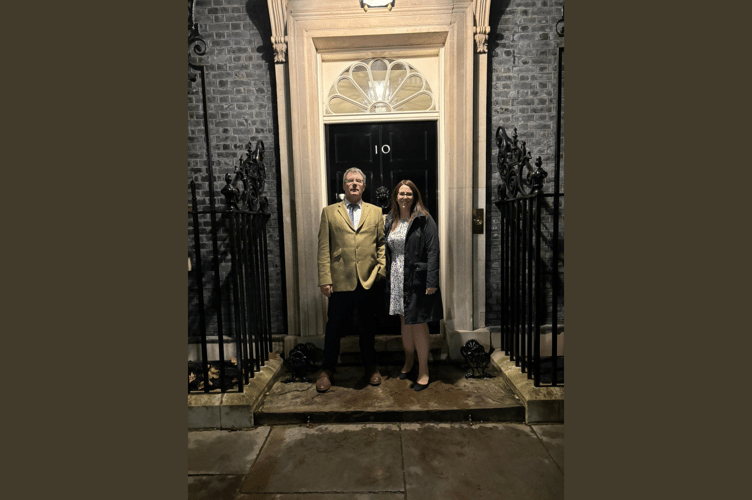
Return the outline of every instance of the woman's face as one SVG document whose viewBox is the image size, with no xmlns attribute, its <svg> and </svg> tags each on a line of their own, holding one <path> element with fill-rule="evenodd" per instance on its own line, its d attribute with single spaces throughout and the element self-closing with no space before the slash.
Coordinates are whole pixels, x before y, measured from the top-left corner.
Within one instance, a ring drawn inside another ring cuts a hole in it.
<svg viewBox="0 0 752 500">
<path fill-rule="evenodd" d="M 413 193 L 411 189 L 406 185 L 402 185 L 397 194 L 397 202 L 401 210 L 405 210 L 409 211 L 412 205 L 413 201 Z"/>
</svg>

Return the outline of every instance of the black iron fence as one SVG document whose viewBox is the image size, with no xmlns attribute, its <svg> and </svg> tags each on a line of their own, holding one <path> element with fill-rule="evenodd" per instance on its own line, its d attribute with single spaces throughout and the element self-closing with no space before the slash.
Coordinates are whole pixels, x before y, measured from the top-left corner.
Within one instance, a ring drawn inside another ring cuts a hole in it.
<svg viewBox="0 0 752 500">
<path fill-rule="evenodd" d="M 199 209 L 195 181 L 190 182 L 192 203 L 189 224 L 193 239 L 192 288 L 196 298 L 195 306 L 189 309 L 189 324 L 193 335 L 189 335 L 189 344 L 200 344 L 200 360 L 189 361 L 189 391 L 236 390 L 242 393 L 243 387 L 268 360 L 271 349 L 271 322 L 267 232 L 267 222 L 270 218 L 266 197 L 261 194 L 263 189 L 263 143 L 259 140 L 253 152 L 248 144 L 249 156 L 233 174 L 225 177 L 226 185 L 222 190 L 225 200 L 225 208 L 221 211 L 211 207 Z M 210 269 L 204 265 L 208 260 Z"/>
<path fill-rule="evenodd" d="M 271 322 L 267 240 L 268 202 L 263 193 L 265 184 L 264 143 L 247 144 L 247 157 L 241 156 L 239 166 L 225 176 L 225 185 L 221 191 L 224 197 L 224 207 L 217 210 L 215 201 L 214 174 L 206 90 L 206 66 L 189 60 L 189 82 L 200 80 L 200 88 L 207 167 L 208 200 L 205 192 L 201 193 L 201 207 L 195 179 L 190 182 L 191 204 L 189 211 L 189 285 L 188 392 L 241 391 L 268 360 L 271 349 Z M 192 2 L 189 6 L 189 51 L 199 56 L 205 55 L 207 46 L 193 20 Z"/>
<path fill-rule="evenodd" d="M 497 164 L 501 177 L 501 183 L 498 188 L 499 201 L 495 203 L 501 213 L 501 348 L 529 378 L 533 378 L 536 387 L 542 384 L 559 385 L 563 382 L 563 355 L 559 355 L 559 336 L 561 332 L 558 303 L 560 291 L 559 258 L 559 202 L 564 193 L 558 193 L 558 181 L 555 193 L 543 193 L 543 185 L 547 174 L 542 168 L 541 157 L 536 158 L 534 169 L 530 164 L 531 156 L 523 142 L 519 143 L 516 128 L 511 139 L 503 127 L 497 127 L 496 140 L 499 149 Z M 541 356 L 541 338 L 550 331 L 551 353 L 547 356 Z M 546 227 L 543 222 L 544 211 L 553 223 Z M 559 175 L 558 162 L 555 176 Z M 550 305 L 546 299 L 550 292 Z"/>
</svg>

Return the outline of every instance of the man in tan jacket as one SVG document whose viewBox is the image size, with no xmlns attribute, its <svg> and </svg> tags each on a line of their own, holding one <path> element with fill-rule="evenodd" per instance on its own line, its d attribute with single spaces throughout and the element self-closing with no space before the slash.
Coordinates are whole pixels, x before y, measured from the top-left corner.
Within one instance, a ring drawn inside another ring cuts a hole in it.
<svg viewBox="0 0 752 500">
<path fill-rule="evenodd" d="M 333 375 L 340 351 L 343 321 L 354 308 L 358 309 L 359 344 L 370 385 L 380 385 L 381 376 L 376 365 L 374 319 L 374 304 L 377 302 L 372 285 L 385 276 L 385 239 L 382 212 L 379 207 L 362 201 L 366 177 L 360 169 L 350 168 L 345 173 L 343 180 L 345 200 L 325 207 L 322 212 L 318 238 L 318 269 L 320 290 L 328 299 L 328 316 L 325 334 L 324 359 L 321 372 L 315 385 L 319 392 L 326 392 L 331 386 Z"/>
</svg>

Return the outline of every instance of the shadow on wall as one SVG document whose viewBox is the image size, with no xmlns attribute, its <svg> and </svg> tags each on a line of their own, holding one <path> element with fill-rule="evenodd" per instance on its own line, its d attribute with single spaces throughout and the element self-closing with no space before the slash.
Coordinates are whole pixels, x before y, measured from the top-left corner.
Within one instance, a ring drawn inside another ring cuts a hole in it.
<svg viewBox="0 0 752 500">
<path fill-rule="evenodd" d="M 266 0 L 248 0 L 246 4 L 246 11 L 251 22 L 253 23 L 261 38 L 261 44 L 256 48 L 256 52 L 261 55 L 263 61 L 267 63 L 273 73 L 274 58 L 273 47 L 271 40 L 272 34 L 270 19 Z"/>
<path fill-rule="evenodd" d="M 489 21 L 490 31 L 488 39 L 488 50 L 489 56 L 493 56 L 493 51 L 499 47 L 499 41 L 504 39 L 504 35 L 498 31 L 498 27 L 504 14 L 505 14 L 512 0 L 503 0 L 491 2 L 491 5 L 489 15 Z"/>
<path fill-rule="evenodd" d="M 275 200 L 282 200 L 282 184 L 280 164 L 278 160 L 280 156 L 279 127 L 278 116 L 278 104 L 276 96 L 277 85 L 271 24 L 267 0 L 248 0 L 245 7 L 250 20 L 260 35 L 261 44 L 255 49 L 267 66 L 270 78 L 270 90 L 272 111 L 271 115 L 274 139 L 267 168 L 275 177 L 275 198 L 273 202 L 270 198 L 270 203 L 276 204 L 273 216 L 277 218 L 278 246 L 282 255 L 285 243 L 284 236 L 284 216 L 281 202 L 277 204 Z M 280 256 L 279 263 L 280 282 L 282 302 L 281 311 L 287 311 L 287 299 L 286 282 L 284 278 L 286 274 L 285 259 Z M 282 332 L 288 332 L 287 314 L 282 312 Z M 293 226 L 295 223 L 295 214 L 294 205 L 291 205 L 291 212 L 290 216 Z"/>
<path fill-rule="evenodd" d="M 218 258 L 220 269 L 220 291 L 216 289 L 211 237 L 211 233 L 207 226 L 200 226 L 201 236 L 201 261 L 206 327 L 208 335 L 217 335 L 217 309 L 216 305 L 221 293 L 222 300 L 221 304 L 223 329 L 223 336 L 231 336 L 235 334 L 232 322 L 234 318 L 233 312 L 228 305 L 230 295 L 232 291 L 229 275 L 231 267 L 229 240 L 229 235 L 226 229 L 227 213 L 219 212 L 217 220 L 218 229 L 217 234 Z M 199 319 L 199 304 L 198 299 L 199 289 L 194 241 L 191 233 L 189 244 L 189 254 L 192 264 L 188 279 L 188 338 L 201 338 L 201 329 Z M 217 204 L 219 210 L 223 209 L 224 201 L 221 197 Z M 208 217 L 204 216 L 199 223 L 208 223 Z"/>
</svg>

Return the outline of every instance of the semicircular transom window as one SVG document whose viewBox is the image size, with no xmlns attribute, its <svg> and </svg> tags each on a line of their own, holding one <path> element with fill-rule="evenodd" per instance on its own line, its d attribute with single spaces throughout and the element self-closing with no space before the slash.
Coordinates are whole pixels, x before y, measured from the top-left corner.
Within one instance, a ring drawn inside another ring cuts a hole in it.
<svg viewBox="0 0 752 500">
<path fill-rule="evenodd" d="M 326 99 L 325 108 L 325 115 L 372 113 L 391 113 L 437 111 L 435 97 L 425 77 L 411 65 L 404 61 L 381 58 L 374 58 L 355 62 L 336 78 Z"/>
</svg>

